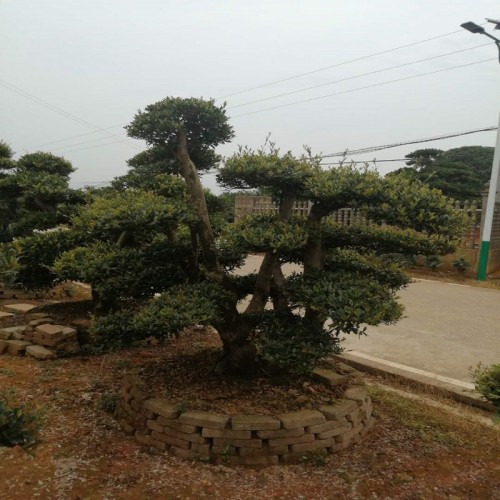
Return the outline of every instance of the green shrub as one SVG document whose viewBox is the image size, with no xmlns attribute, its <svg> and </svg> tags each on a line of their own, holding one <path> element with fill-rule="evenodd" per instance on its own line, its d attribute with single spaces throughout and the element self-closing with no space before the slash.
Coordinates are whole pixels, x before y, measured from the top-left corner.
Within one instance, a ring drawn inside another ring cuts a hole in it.
<svg viewBox="0 0 500 500">
<path fill-rule="evenodd" d="M 425 261 L 426 266 L 430 268 L 430 269 L 434 271 L 439 267 L 441 266 L 441 260 L 439 256 L 437 255 L 428 255 L 430 256 L 426 256 Z"/>
<path fill-rule="evenodd" d="M 470 264 L 466 257 L 465 256 L 461 256 L 456 259 L 452 261 L 452 264 L 455 269 L 460 273 L 464 273 L 466 271 L 470 268 Z"/>
<path fill-rule="evenodd" d="M 45 420 L 45 414 L 43 410 L 35 407 L 29 403 L 23 403 L 16 400 L 14 390 L 8 390 L 6 391 L 0 391 L 0 446 L 16 446 L 14 445 L 28 446 L 33 444 L 37 441 L 38 434 Z"/>
<path fill-rule="evenodd" d="M 489 366 L 485 366 L 479 363 L 473 373 L 473 378 L 476 390 L 486 399 L 492 403 L 495 408 L 497 415 L 500 415 L 500 364 L 496 364 Z"/>
</svg>

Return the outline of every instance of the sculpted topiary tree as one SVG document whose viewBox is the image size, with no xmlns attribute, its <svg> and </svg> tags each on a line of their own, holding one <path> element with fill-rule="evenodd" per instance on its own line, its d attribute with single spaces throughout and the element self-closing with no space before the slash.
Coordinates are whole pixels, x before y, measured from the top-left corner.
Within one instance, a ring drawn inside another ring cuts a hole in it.
<svg viewBox="0 0 500 500">
<path fill-rule="evenodd" d="M 337 334 L 342 333 L 361 333 L 366 325 L 395 322 L 401 316 L 401 308 L 396 301 L 396 291 L 408 283 L 408 277 L 394 265 L 379 258 L 389 253 L 434 255 L 452 252 L 462 223 L 449 201 L 438 192 L 420 183 L 397 177 L 383 179 L 374 171 L 345 167 L 324 171 L 315 157 L 294 158 L 290 153 L 281 154 L 272 145 L 268 151 L 254 151 L 243 149 L 226 161 L 219 173 L 219 181 L 226 187 L 237 189 L 266 189 L 278 203 L 278 213 L 273 216 L 248 216 L 215 238 L 198 170 L 209 168 L 217 162 L 215 147 L 233 138 L 232 128 L 228 125 L 224 107 L 198 99 L 167 98 L 140 111 L 127 128 L 129 136 L 147 141 L 153 159 L 160 151 L 184 179 L 195 221 L 191 235 L 191 252 L 200 256 L 194 261 L 196 280 L 173 288 L 136 315 L 133 321 L 134 329 L 155 323 L 150 332 L 160 336 L 169 333 L 169 321 L 177 327 L 181 326 L 180 315 L 187 321 L 215 324 L 223 343 L 223 354 L 214 371 L 253 375 L 259 365 L 267 373 L 270 367 L 277 366 L 293 371 L 305 371 L 322 357 L 338 347 Z M 250 252 L 264 252 L 262 264 L 256 276 L 234 277 L 223 260 L 230 254 L 234 262 Z M 344 207 L 357 207 L 370 222 L 343 227 L 327 217 L 335 210 Z M 309 200 L 313 204 L 308 217 L 295 217 L 292 209 L 296 200 Z M 303 264 L 304 273 L 285 277 L 281 267 L 288 262 Z M 242 312 L 237 309 L 238 301 L 250 294 L 251 298 Z M 269 299 L 273 302 L 273 310 L 264 309 Z"/>
</svg>

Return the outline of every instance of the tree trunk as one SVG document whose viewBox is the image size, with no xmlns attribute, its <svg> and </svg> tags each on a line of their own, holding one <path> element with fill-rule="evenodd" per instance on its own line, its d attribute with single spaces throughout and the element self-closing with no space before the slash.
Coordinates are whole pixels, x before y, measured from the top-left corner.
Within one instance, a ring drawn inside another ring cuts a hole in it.
<svg viewBox="0 0 500 500">
<path fill-rule="evenodd" d="M 275 270 L 279 265 L 279 256 L 277 252 L 267 251 L 259 270 L 252 298 L 244 314 L 250 314 L 264 310 L 266 304 L 270 294 L 271 284 Z M 293 196 L 284 196 L 280 204 L 278 218 L 281 221 L 286 221 L 290 218 L 296 198 Z"/>
<path fill-rule="evenodd" d="M 307 276 L 312 273 L 320 271 L 323 269 L 324 261 L 324 252 L 322 243 L 321 228 L 321 221 L 324 215 L 320 208 L 316 205 L 313 205 L 309 214 L 307 223 L 308 235 L 308 241 L 305 249 L 304 262 L 304 276 Z M 323 324 L 324 320 L 317 312 L 307 308 L 305 314 L 306 319 L 318 325 Z"/>
<path fill-rule="evenodd" d="M 199 223 L 196 228 L 197 238 L 203 252 L 204 261 L 207 271 L 207 278 L 217 283 L 230 293 L 233 298 L 228 300 L 224 307 L 222 323 L 217 327 L 223 343 L 223 356 L 214 368 L 214 372 L 220 374 L 228 373 L 251 377 L 255 372 L 256 348 L 249 340 L 250 327 L 236 310 L 237 296 L 229 279 L 223 271 L 217 256 L 214 238 L 202 185 L 195 167 L 189 155 L 186 131 L 181 128 L 178 133 L 178 144 L 177 153 L 181 169 L 181 174 L 185 180 L 188 193 L 197 213 Z"/>
</svg>

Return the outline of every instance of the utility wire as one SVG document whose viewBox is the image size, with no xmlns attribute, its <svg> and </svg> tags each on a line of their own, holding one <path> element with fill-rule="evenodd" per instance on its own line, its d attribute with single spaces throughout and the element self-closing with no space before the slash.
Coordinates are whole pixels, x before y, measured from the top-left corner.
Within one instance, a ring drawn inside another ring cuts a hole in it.
<svg viewBox="0 0 500 500">
<path fill-rule="evenodd" d="M 301 77 L 320 72 L 333 68 L 349 64 L 381 55 L 389 53 L 409 47 L 421 44 L 458 33 L 463 31 L 463 29 L 450 32 L 444 34 L 414 42 L 393 48 L 371 54 L 357 58 L 320 68 L 310 71 L 294 75 L 278 80 L 252 87 L 239 91 L 218 97 L 214 100 L 219 100 L 266 87 Z"/>
<path fill-rule="evenodd" d="M 227 109 L 233 109 L 249 105 L 256 103 L 270 100 L 318 88 L 331 85 L 342 82 L 367 76 L 388 71 L 395 69 L 404 67 L 427 61 L 444 57 L 451 55 L 460 53 L 491 45 L 491 43 L 486 43 L 469 48 L 446 53 L 422 59 L 377 70 L 344 78 L 337 80 L 300 89 L 267 97 L 232 106 L 228 107 Z"/>
<path fill-rule="evenodd" d="M 477 133 L 497 130 L 497 126 L 491 126 L 467 131 L 459 132 L 421 139 L 413 140 L 390 144 L 369 147 L 352 150 L 345 150 L 341 152 L 332 153 L 325 155 L 321 155 L 321 158 L 342 157 L 349 155 L 354 155 L 365 154 L 381 150 L 393 148 L 406 145 L 437 141 L 449 138 L 462 136 Z"/>
<path fill-rule="evenodd" d="M 23 148 L 19 148 L 19 149 L 24 150 L 31 150 L 58 143 L 63 142 L 74 139 L 90 135 L 97 133 L 96 131 L 91 131 L 93 132 L 89 132 L 68 137 L 62 139 L 58 139 L 58 140 Z M 120 127 L 123 127 L 123 124 L 118 124 L 120 125 L 116 125 L 104 128 L 101 130 L 109 130 Z"/>
<path fill-rule="evenodd" d="M 136 145 L 114 134 L 110 133 L 103 129 L 62 109 L 27 92 L 4 80 L 0 80 L 0 86 L 1 86 L 30 100 L 51 110 L 52 111 L 78 123 L 92 129 L 96 132 L 101 133 L 111 138 L 112 137 L 118 138 L 118 141 L 137 147 Z"/>
<path fill-rule="evenodd" d="M 310 102 L 344 94 L 381 86 L 393 83 L 412 79 L 433 74 L 435 74 L 461 68 L 496 60 L 496 58 L 491 58 L 452 67 L 419 74 L 387 81 L 356 88 L 316 97 L 297 101 L 281 105 L 270 107 L 233 116 L 230 118 L 236 118 L 268 111 L 287 107 L 303 103 Z"/>
<path fill-rule="evenodd" d="M 377 163 L 394 162 L 398 162 L 402 161 L 406 162 L 410 160 L 409 158 L 397 159 L 374 159 L 376 158 L 369 160 L 348 160 L 337 162 L 329 162 L 321 163 L 321 166 L 336 165 L 349 164 L 352 162 L 351 161 L 355 163 Z"/>
<path fill-rule="evenodd" d="M 97 138 L 85 141 L 80 141 L 82 142 L 67 145 L 56 148 L 51 148 L 51 151 L 57 151 L 63 149 L 63 150 L 77 146 L 84 144 L 86 144 L 99 141 L 109 140 L 109 137 L 101 137 Z M 124 133 L 120 134 L 116 134 L 117 138 L 119 136 L 127 136 L 125 135 L 127 134 Z M 101 145 L 96 145 L 96 147 L 100 146 Z M 116 142 L 120 142 L 118 141 L 113 141 Z M 67 151 L 63 151 L 63 153 L 65 152 Z"/>
</svg>

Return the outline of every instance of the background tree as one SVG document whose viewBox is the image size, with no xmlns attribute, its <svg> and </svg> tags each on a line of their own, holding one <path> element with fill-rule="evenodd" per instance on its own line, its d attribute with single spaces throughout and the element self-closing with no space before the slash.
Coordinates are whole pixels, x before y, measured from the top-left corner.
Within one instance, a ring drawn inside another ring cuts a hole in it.
<svg viewBox="0 0 500 500">
<path fill-rule="evenodd" d="M 4 229 L 3 240 L 31 234 L 34 229 L 47 229 L 68 221 L 69 216 L 77 205 L 83 203 L 83 193 L 69 188 L 69 176 L 74 170 L 70 162 L 62 158 L 48 153 L 39 152 L 24 155 L 17 161 L 4 157 L 4 161 L 0 161 L 0 191 L 5 208 L 3 224 Z"/>
<path fill-rule="evenodd" d="M 435 149 L 423 149 L 414 151 L 406 156 L 409 160 L 406 167 L 396 170 L 387 175 L 402 175 L 410 179 L 417 179 L 441 191 L 447 196 L 460 201 L 469 200 L 480 200 L 484 185 L 490 179 L 494 151 L 493 147 L 467 146 L 446 151 Z"/>
</svg>

